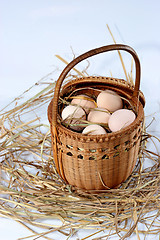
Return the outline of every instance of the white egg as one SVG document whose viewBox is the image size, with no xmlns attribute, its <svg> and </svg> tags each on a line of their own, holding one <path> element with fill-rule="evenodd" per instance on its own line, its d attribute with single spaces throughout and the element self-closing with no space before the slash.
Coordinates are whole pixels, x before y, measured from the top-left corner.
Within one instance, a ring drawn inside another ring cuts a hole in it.
<svg viewBox="0 0 160 240">
<path fill-rule="evenodd" d="M 97 123 L 102 124 L 100 123 L 104 124 L 108 124 L 109 117 L 112 115 L 105 109 L 103 108 L 96 108 L 92 110 L 91 110 L 88 115 L 87 119 L 90 123 L 91 122 Z"/>
<path fill-rule="evenodd" d="M 120 96 L 115 92 L 111 90 L 104 90 L 106 91 L 102 91 L 97 97 L 97 106 L 101 108 L 104 108 L 112 112 L 116 111 L 117 110 L 122 108 L 123 106 L 123 102 Z"/>
<path fill-rule="evenodd" d="M 80 106 L 87 112 L 85 113 L 89 113 L 90 109 L 95 108 L 96 106 L 96 102 L 94 101 L 95 100 L 86 95 L 78 95 L 76 96 L 72 99 L 71 104 L 75 104 Z"/>
<path fill-rule="evenodd" d="M 82 126 L 78 126 L 78 124 L 83 124 L 83 121 L 81 121 L 86 119 L 86 114 L 84 110 L 79 106 L 67 105 L 69 106 L 66 106 L 63 110 L 61 115 L 62 119 L 65 123 L 69 125 L 70 128 L 77 131 L 81 131 L 84 127 Z M 77 124 L 73 126 L 72 126 L 73 124 Z"/>
<path fill-rule="evenodd" d="M 108 125 L 111 131 L 114 132 L 115 132 L 124 128 L 128 126 L 134 121 L 136 117 L 135 113 L 131 110 L 125 109 L 120 109 L 116 111 L 110 116 L 108 123 Z"/>
<path fill-rule="evenodd" d="M 97 135 L 106 134 L 107 133 L 105 129 L 101 126 L 97 124 L 92 124 L 90 125 L 89 125 L 85 128 L 83 129 L 82 134 L 89 135 Z"/>
</svg>

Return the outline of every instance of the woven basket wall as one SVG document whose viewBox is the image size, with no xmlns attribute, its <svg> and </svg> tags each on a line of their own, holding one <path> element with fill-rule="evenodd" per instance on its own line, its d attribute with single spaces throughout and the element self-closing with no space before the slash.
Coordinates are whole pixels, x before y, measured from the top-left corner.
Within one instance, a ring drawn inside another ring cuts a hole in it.
<svg viewBox="0 0 160 240">
<path fill-rule="evenodd" d="M 117 187 L 129 177 L 133 170 L 136 163 L 140 145 L 144 115 L 144 111 L 143 109 L 145 102 L 143 94 L 139 89 L 140 83 L 140 65 L 138 57 L 133 49 L 125 45 L 115 44 L 117 45 L 111 45 L 92 50 L 80 56 L 72 61 L 64 70 L 57 81 L 54 96 L 48 107 L 48 117 L 51 128 L 52 146 L 55 163 L 59 175 L 68 183 L 81 189 L 94 190 L 100 190 Z M 64 98 L 71 94 L 74 90 L 75 94 L 86 94 L 90 96 L 97 96 L 99 92 L 98 90 L 105 90 L 109 89 L 114 91 L 124 98 L 128 100 L 134 109 L 137 115 L 135 121 L 127 127 L 119 131 L 102 135 L 82 135 L 82 134 L 71 130 L 62 125 L 60 121 L 58 120 L 62 107 L 59 103 L 59 96 Z M 135 87 L 121 79 L 102 77 L 93 77 L 79 78 L 68 83 L 61 89 L 62 82 L 69 71 L 79 62 L 89 57 L 102 52 L 110 51 L 113 50 L 125 50 L 131 54 L 134 58 L 136 66 L 136 78 Z"/>
</svg>

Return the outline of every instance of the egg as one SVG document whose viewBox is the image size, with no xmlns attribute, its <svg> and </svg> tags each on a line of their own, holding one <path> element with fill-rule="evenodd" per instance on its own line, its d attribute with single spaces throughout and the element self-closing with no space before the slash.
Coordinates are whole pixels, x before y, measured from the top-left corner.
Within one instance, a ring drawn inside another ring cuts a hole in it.
<svg viewBox="0 0 160 240">
<path fill-rule="evenodd" d="M 82 95 L 84 94 L 80 95 L 74 96 L 73 100 L 72 98 L 71 104 L 73 104 L 81 106 L 86 112 L 88 114 L 90 110 L 91 109 L 96 107 L 96 102 L 90 97 L 86 95 Z"/>
<path fill-rule="evenodd" d="M 120 96 L 115 92 L 111 90 L 106 90 L 99 93 L 99 95 L 97 97 L 97 107 L 104 108 L 112 112 L 116 111 L 117 110 L 122 108 L 123 106 L 123 102 Z"/>
<path fill-rule="evenodd" d="M 89 125 L 83 129 L 82 134 L 89 135 L 97 135 L 106 134 L 107 133 L 105 129 L 101 126 L 97 124 L 92 124 L 90 125 Z"/>
<path fill-rule="evenodd" d="M 77 131 L 80 131 L 85 127 L 81 126 L 77 126 L 79 125 L 71 126 L 74 124 L 81 124 L 84 122 L 81 120 L 86 120 L 86 114 L 84 110 L 79 106 L 77 106 L 69 105 L 65 107 L 62 111 L 61 115 L 62 119 L 64 122 L 64 123 L 68 124 L 70 128 Z"/>
<path fill-rule="evenodd" d="M 135 113 L 131 110 L 127 109 L 120 109 L 116 111 L 110 116 L 108 123 L 108 125 L 111 131 L 114 132 L 118 131 L 130 125 L 136 118 L 136 117 Z"/>
<path fill-rule="evenodd" d="M 102 124 L 108 124 L 108 121 L 111 115 L 106 109 L 102 108 L 96 108 L 92 110 L 91 110 L 88 115 L 87 120 L 90 122 Z"/>
</svg>

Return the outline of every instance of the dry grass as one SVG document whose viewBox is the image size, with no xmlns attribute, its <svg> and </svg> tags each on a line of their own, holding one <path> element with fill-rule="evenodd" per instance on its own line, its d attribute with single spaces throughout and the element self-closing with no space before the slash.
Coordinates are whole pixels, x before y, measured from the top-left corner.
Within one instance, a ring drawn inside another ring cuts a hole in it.
<svg viewBox="0 0 160 240">
<path fill-rule="evenodd" d="M 54 239 L 54 233 L 59 232 L 68 239 L 81 229 L 94 229 L 93 235 L 86 235 L 85 239 L 108 239 L 113 236 L 117 236 L 121 239 L 126 239 L 134 232 L 139 240 L 142 232 L 145 239 L 150 234 L 160 234 L 160 156 L 157 152 L 153 152 L 147 147 L 148 142 L 154 143 L 157 148 L 160 141 L 157 137 L 150 134 L 144 128 L 139 156 L 136 166 L 133 173 L 119 189 L 109 190 L 101 194 L 91 194 L 78 190 L 71 186 L 65 184 L 59 177 L 56 172 L 51 150 L 51 139 L 48 122 L 46 119 L 46 110 L 49 102 L 53 96 L 54 88 L 55 84 L 49 75 L 24 93 L 21 97 L 14 100 L 8 110 L 6 108 L 1 115 L 0 124 L 1 137 L 0 138 L 0 176 L 1 180 L 0 189 L 0 216 L 10 218 L 18 222 L 31 231 L 31 235 L 23 239 Z M 31 98 L 27 98 L 27 95 L 34 90 L 34 94 Z M 151 162 L 150 167 L 145 167 L 148 161 Z M 85 74 L 75 70 L 76 74 L 80 75 Z M 48 221 L 57 219 L 59 223 Z M 73 73 L 66 79 L 67 82 L 73 75 Z M 49 235 L 47 234 L 52 233 L 53 238 Z M 96 236 L 101 233 L 101 237 Z"/>
</svg>

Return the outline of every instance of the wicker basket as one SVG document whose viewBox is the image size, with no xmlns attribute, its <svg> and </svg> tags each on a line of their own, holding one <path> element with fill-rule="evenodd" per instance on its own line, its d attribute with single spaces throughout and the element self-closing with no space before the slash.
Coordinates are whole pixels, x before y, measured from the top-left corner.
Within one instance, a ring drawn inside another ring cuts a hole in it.
<svg viewBox="0 0 160 240">
<path fill-rule="evenodd" d="M 112 188 L 116 188 L 130 176 L 135 166 L 139 150 L 144 117 L 144 112 L 143 108 L 145 104 L 145 100 L 143 94 L 139 89 L 140 83 L 140 63 L 136 53 L 131 47 L 119 44 L 114 44 L 97 48 L 83 54 L 76 58 L 68 64 L 61 74 L 56 84 L 54 96 L 48 107 L 48 117 L 51 128 L 52 146 L 55 164 L 59 175 L 69 184 L 81 189 L 94 190 L 100 190 Z M 65 127 L 58 121 L 59 108 L 59 96 L 64 98 L 74 91 L 78 94 L 83 93 L 96 96 L 98 93 L 96 89 L 102 89 L 100 90 L 110 89 L 116 92 L 121 96 L 129 101 L 134 108 L 137 114 L 135 121 L 127 127 L 119 131 L 102 135 L 85 135 L 71 130 Z M 68 83 L 61 89 L 62 83 L 68 73 L 76 64 L 85 59 L 94 55 L 113 50 L 123 50 L 128 52 L 133 56 L 135 63 L 136 75 L 135 86 L 121 79 L 110 78 L 106 77 L 93 77 L 79 78 Z"/>
</svg>

